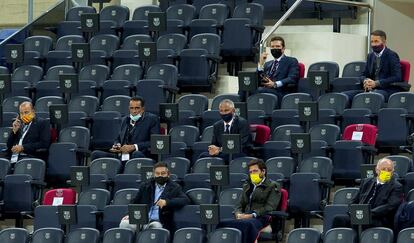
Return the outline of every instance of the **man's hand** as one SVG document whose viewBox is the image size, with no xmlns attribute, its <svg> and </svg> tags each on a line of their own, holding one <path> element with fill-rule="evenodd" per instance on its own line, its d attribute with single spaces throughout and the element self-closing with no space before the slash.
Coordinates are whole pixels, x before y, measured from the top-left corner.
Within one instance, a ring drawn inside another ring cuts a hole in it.
<svg viewBox="0 0 414 243">
<path fill-rule="evenodd" d="M 236 219 L 249 219 L 253 218 L 253 214 L 248 214 L 238 213 L 240 214 L 236 214 Z"/>
<path fill-rule="evenodd" d="M 129 216 L 127 215 L 123 217 L 122 220 L 129 220 Z"/>
<path fill-rule="evenodd" d="M 274 88 L 275 82 L 273 81 L 268 77 L 263 77 L 263 81 L 264 80 L 267 82 L 262 82 L 263 86 L 267 88 Z"/>
<path fill-rule="evenodd" d="M 162 209 L 163 207 L 167 205 L 166 200 L 163 199 L 159 199 L 156 204 L 158 206 Z"/>
<path fill-rule="evenodd" d="M 22 150 L 24 150 L 22 145 L 14 145 L 11 149 L 12 153 L 20 153 L 24 151 Z"/>
<path fill-rule="evenodd" d="M 214 145 L 210 145 L 209 147 L 208 145 L 208 151 L 211 156 L 214 156 L 219 154 L 220 152 L 220 148 Z"/>
<path fill-rule="evenodd" d="M 365 79 L 363 83 L 364 87 L 365 92 L 366 91 L 370 91 L 373 90 L 376 86 L 376 84 L 374 80 L 370 79 Z"/>
<path fill-rule="evenodd" d="M 19 116 L 17 116 L 13 122 L 12 125 L 12 130 L 15 135 L 18 132 L 21 127 L 21 122 L 19 118 Z"/>
<path fill-rule="evenodd" d="M 118 143 L 119 144 L 114 144 L 109 151 L 115 153 L 120 153 L 121 152 L 120 149 L 121 145 Z"/>
<path fill-rule="evenodd" d="M 263 66 L 267 58 L 268 54 L 269 53 L 263 52 L 260 56 L 259 62 L 259 66 Z"/>
<path fill-rule="evenodd" d="M 123 153 L 130 153 L 134 151 L 135 151 L 135 146 L 133 145 L 122 145 L 119 150 Z"/>
</svg>

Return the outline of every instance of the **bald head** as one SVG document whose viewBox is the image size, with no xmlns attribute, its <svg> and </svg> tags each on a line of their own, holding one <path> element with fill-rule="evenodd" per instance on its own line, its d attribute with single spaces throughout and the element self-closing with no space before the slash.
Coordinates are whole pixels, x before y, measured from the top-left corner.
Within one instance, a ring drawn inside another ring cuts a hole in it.
<svg viewBox="0 0 414 243">
<path fill-rule="evenodd" d="M 21 103 L 19 107 L 19 109 L 25 108 L 29 108 L 29 109 L 33 110 L 33 105 L 32 103 L 28 101 L 25 101 Z"/>
<path fill-rule="evenodd" d="M 393 173 L 394 171 L 394 165 L 393 161 L 387 158 L 383 158 L 379 160 L 377 164 L 376 169 L 377 174 L 379 174 L 380 171 L 387 171 Z"/>
</svg>

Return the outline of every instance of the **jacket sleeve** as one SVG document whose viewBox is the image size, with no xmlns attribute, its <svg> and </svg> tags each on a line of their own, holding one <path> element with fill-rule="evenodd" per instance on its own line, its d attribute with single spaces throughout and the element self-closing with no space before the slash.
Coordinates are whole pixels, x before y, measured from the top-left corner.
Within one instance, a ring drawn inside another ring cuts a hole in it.
<svg viewBox="0 0 414 243">
<path fill-rule="evenodd" d="M 213 127 L 213 135 L 212 139 L 211 144 L 217 146 L 217 147 L 221 147 L 221 145 L 219 141 L 219 135 L 220 137 L 222 133 L 220 133 L 216 124 L 214 124 Z"/>
<path fill-rule="evenodd" d="M 290 84 L 295 84 L 298 82 L 299 78 L 299 66 L 298 62 L 296 58 L 290 58 L 291 60 L 288 66 L 288 70 L 287 77 L 280 80 L 283 84 L 283 86 Z"/>
<path fill-rule="evenodd" d="M 182 192 L 181 186 L 177 185 L 176 184 L 172 192 L 171 193 L 172 197 L 169 199 L 165 199 L 166 201 L 166 207 L 173 208 L 180 208 L 190 203 L 190 201 L 189 199 L 183 191 Z"/>
<path fill-rule="evenodd" d="M 150 136 L 153 134 L 160 134 L 160 124 L 158 118 L 154 116 L 151 116 L 151 119 L 149 128 L 150 132 Z M 149 140 L 137 143 L 138 147 L 140 151 L 145 151 L 150 148 L 150 137 Z"/>
<path fill-rule="evenodd" d="M 20 131 L 21 133 L 20 129 L 15 135 L 13 131 L 12 131 L 9 136 L 7 142 L 7 151 L 10 152 L 11 152 L 11 148 L 18 143 L 18 140 L 20 136 Z"/>
<path fill-rule="evenodd" d="M 380 87 L 384 88 L 389 86 L 391 83 L 400 82 L 402 81 L 402 77 L 400 60 L 398 54 L 390 51 L 388 57 L 389 57 L 390 67 L 390 74 L 387 78 L 381 79 L 379 80 L 380 84 Z"/>
<path fill-rule="evenodd" d="M 277 208 L 280 202 L 281 196 L 281 194 L 276 185 L 277 184 L 272 183 L 271 187 L 272 187 L 268 195 L 268 197 L 265 206 L 256 210 L 255 212 L 259 217 L 262 216 L 263 216 L 272 211 L 278 210 L 277 209 Z"/>
<path fill-rule="evenodd" d="M 395 211 L 398 208 L 402 201 L 402 194 L 403 196 L 402 188 L 401 184 L 397 183 L 394 187 L 390 193 L 386 204 L 377 207 L 372 209 L 371 211 L 373 216 L 377 217 L 386 216 L 390 213 Z"/>
<path fill-rule="evenodd" d="M 37 132 L 39 133 L 38 140 L 34 142 L 23 143 L 24 153 L 33 154 L 39 149 L 48 149 L 50 142 L 51 137 L 50 132 L 50 127 L 49 123 L 45 120 L 40 120 L 36 123 L 38 124 L 36 133 Z M 30 133 L 30 129 L 29 127 L 29 131 Z"/>
</svg>

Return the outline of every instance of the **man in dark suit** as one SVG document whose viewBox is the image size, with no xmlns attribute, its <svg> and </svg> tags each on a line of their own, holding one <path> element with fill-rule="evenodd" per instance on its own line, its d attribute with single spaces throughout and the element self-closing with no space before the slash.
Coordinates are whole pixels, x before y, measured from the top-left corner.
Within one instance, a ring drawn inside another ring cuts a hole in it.
<svg viewBox="0 0 414 243">
<path fill-rule="evenodd" d="M 265 163 L 261 159 L 256 159 L 249 162 L 248 168 L 249 170 L 249 179 L 243 184 L 243 191 L 240 197 L 238 204 L 236 205 L 234 214 L 236 219 L 232 220 L 225 220 L 221 221 L 218 227 L 231 227 L 236 228 L 242 231 L 242 243 L 254 243 L 262 229 L 268 225 L 270 221 L 270 217 L 268 214 L 272 211 L 276 211 L 280 202 L 281 194 L 277 183 L 266 178 L 267 174 L 267 168 Z"/>
<path fill-rule="evenodd" d="M 151 113 L 145 112 L 145 100 L 141 97 L 132 97 L 129 104 L 130 115 L 123 118 L 120 132 L 117 138 L 109 152 L 96 150 L 92 154 L 92 160 L 97 158 L 106 157 L 120 158 L 122 161 L 126 161 L 132 158 L 141 158 L 149 155 L 150 145 L 150 139 L 152 134 L 160 134 L 160 125 L 158 117 Z"/>
<path fill-rule="evenodd" d="M 283 38 L 278 36 L 274 36 L 276 37 L 271 38 L 270 43 L 271 53 L 275 60 L 265 62 L 269 54 L 265 52 L 260 55 L 260 59 L 258 65 L 258 70 L 259 80 L 261 80 L 261 87 L 258 88 L 257 93 L 270 93 L 275 94 L 278 98 L 279 103 L 280 103 L 284 95 L 289 92 L 289 86 L 296 85 L 299 79 L 299 67 L 297 59 L 293 57 L 289 57 L 284 54 L 285 48 L 285 42 Z M 239 94 L 243 99 L 245 93 L 240 91 Z"/>
<path fill-rule="evenodd" d="M 208 152 L 205 152 L 200 155 L 200 158 L 207 157 L 215 157 L 215 156 L 223 158 L 226 161 L 228 161 L 228 155 L 222 154 L 222 134 L 240 134 L 241 146 L 241 153 L 233 155 L 233 159 L 234 158 L 245 156 L 248 152 L 252 142 L 251 137 L 250 130 L 248 122 L 244 119 L 235 115 L 235 107 L 233 102 L 229 99 L 225 99 L 219 103 L 219 110 L 222 120 L 216 122 L 213 126 L 213 136 L 211 144 L 208 148 Z"/>
<path fill-rule="evenodd" d="M 33 105 L 29 102 L 22 102 L 19 107 L 19 111 L 20 115 L 16 118 L 12 124 L 12 131 L 7 142 L 7 146 L 8 158 L 10 158 L 11 162 L 15 162 L 20 159 L 27 157 L 31 157 L 45 159 L 45 155 L 49 147 L 51 135 L 50 132 L 50 123 L 42 118 L 36 117 Z"/>
<path fill-rule="evenodd" d="M 173 215 L 174 211 L 190 203 L 190 201 L 186 195 L 182 192 L 181 186 L 169 179 L 170 173 L 166 164 L 161 162 L 154 164 L 153 172 L 155 177 L 141 184 L 137 195 L 133 202 L 135 204 L 147 204 L 149 211 L 149 218 L 150 222 L 143 228 L 167 228 L 172 234 L 175 232 L 175 228 L 173 220 Z M 130 228 L 134 230 L 136 229 L 136 225 L 129 224 L 129 217 L 125 215 L 120 224 L 120 228 Z"/>
<path fill-rule="evenodd" d="M 364 91 L 370 91 L 382 94 L 386 101 L 392 93 L 401 91 L 399 88 L 391 85 L 393 83 L 403 82 L 402 77 L 400 61 L 398 54 L 393 51 L 386 46 L 386 33 L 381 30 L 376 30 L 371 33 L 371 44 L 372 52 L 367 55 L 367 62 L 361 80 Z M 359 91 L 346 91 L 345 93 L 352 99 Z"/>
<path fill-rule="evenodd" d="M 371 211 L 372 219 L 370 227 L 387 227 L 393 229 L 394 216 L 403 198 L 402 185 L 393 177 L 394 169 L 394 162 L 387 158 L 383 158 L 378 161 L 376 168 L 377 177 L 364 179 L 361 183 L 359 193 L 354 196 L 352 204 L 371 204 Z M 348 215 L 338 215 L 333 220 L 334 227 L 350 226 L 350 220 Z"/>
</svg>

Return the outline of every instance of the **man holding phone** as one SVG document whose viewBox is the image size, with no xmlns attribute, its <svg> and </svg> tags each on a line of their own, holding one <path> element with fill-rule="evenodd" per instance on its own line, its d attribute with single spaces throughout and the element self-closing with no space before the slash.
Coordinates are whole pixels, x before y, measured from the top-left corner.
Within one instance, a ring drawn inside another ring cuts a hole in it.
<svg viewBox="0 0 414 243">
<path fill-rule="evenodd" d="M 16 162 L 21 159 L 27 157 L 31 157 L 45 159 L 43 156 L 49 147 L 50 143 L 50 125 L 48 121 L 41 118 L 36 117 L 33 105 L 29 102 L 22 102 L 19 107 L 19 111 L 20 115 L 16 117 L 12 124 L 12 131 L 7 142 L 7 150 L 8 158 L 10 158 L 11 162 Z M 42 154 L 42 150 L 44 150 Z"/>
<path fill-rule="evenodd" d="M 257 93 L 269 93 L 274 94 L 278 97 L 278 101 L 280 105 L 280 103 L 284 95 L 289 92 L 288 86 L 291 85 L 297 84 L 299 77 L 299 67 L 297 59 L 293 57 L 289 57 L 284 54 L 285 50 L 285 42 L 283 38 L 279 36 L 276 36 L 271 38 L 270 42 L 271 54 L 275 60 L 273 60 L 266 62 L 268 55 L 269 54 L 265 52 L 261 53 L 257 71 L 259 76 L 259 80 L 261 80 L 261 87 L 258 88 Z M 240 91 L 239 90 L 239 94 L 244 101 L 244 95 L 245 96 L 244 92 Z"/>
</svg>

